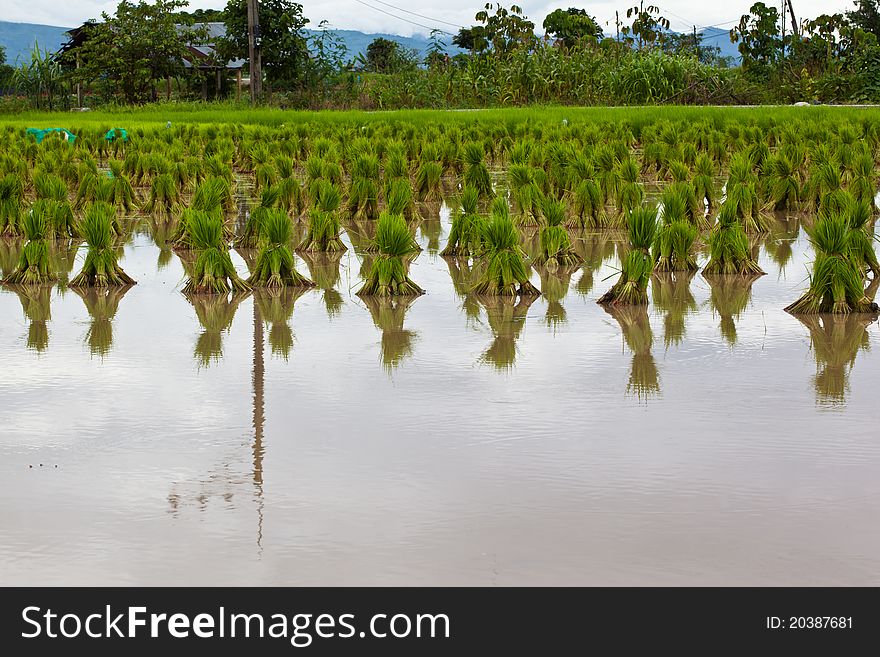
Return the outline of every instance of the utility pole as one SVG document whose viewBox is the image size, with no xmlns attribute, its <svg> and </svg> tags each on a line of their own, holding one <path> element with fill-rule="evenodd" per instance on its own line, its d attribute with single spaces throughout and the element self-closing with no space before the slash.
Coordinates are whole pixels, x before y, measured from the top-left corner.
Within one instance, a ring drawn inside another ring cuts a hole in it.
<svg viewBox="0 0 880 657">
<path fill-rule="evenodd" d="M 785 0 L 787 3 L 791 19 L 792 35 L 796 41 L 799 37 L 799 29 L 798 25 L 793 8 L 791 0 Z"/>
<path fill-rule="evenodd" d="M 785 8 L 786 6 L 787 0 L 782 0 L 781 25 L 781 61 L 784 65 L 785 53 L 785 44 L 786 22 Z"/>
<path fill-rule="evenodd" d="M 262 93 L 262 80 L 260 44 L 261 40 L 259 23 L 258 0 L 247 0 L 248 45 L 250 88 L 251 102 L 254 103 L 260 100 Z"/>
</svg>

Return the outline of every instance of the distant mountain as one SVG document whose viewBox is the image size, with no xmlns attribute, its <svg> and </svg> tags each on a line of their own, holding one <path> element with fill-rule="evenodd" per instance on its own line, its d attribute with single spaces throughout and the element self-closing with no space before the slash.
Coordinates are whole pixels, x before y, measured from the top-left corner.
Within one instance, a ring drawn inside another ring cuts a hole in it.
<svg viewBox="0 0 880 657">
<path fill-rule="evenodd" d="M 66 40 L 65 32 L 71 28 L 0 21 L 0 45 L 5 46 L 7 63 L 13 64 L 17 61 L 27 61 L 34 44 L 38 43 L 40 48 L 52 52 L 56 51 Z M 348 56 L 352 58 L 359 54 L 364 54 L 369 43 L 376 38 L 381 37 L 395 41 L 408 49 L 414 49 L 423 57 L 427 52 L 430 42 L 427 36 L 419 35 L 408 37 L 383 33 L 367 33 L 351 30 L 333 30 L 343 41 L 348 49 Z M 703 30 L 704 44 L 718 46 L 723 56 L 733 57 L 735 62 L 739 62 L 739 55 L 735 44 L 730 43 L 727 30 L 711 27 Z M 447 42 L 447 50 L 451 56 L 461 51 Z M 305 30 L 309 35 L 316 34 L 311 30 Z"/>
</svg>

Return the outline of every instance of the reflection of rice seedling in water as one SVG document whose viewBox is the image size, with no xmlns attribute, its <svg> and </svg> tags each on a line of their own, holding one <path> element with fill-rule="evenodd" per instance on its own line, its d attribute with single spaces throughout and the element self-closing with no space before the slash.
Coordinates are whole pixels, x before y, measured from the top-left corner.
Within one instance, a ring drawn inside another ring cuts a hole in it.
<svg viewBox="0 0 880 657">
<path fill-rule="evenodd" d="M 479 194 L 474 187 L 464 187 L 460 197 L 460 207 L 453 211 L 449 236 L 447 240 L 447 245 L 441 253 L 442 256 L 457 256 L 466 257 L 478 254 L 482 249 L 482 225 L 485 221 L 479 214 Z"/>
<path fill-rule="evenodd" d="M 719 316 L 721 334 L 731 347 L 737 343 L 737 334 L 736 323 L 750 303 L 753 283 L 760 278 L 760 275 L 745 276 L 739 275 L 708 274 L 704 271 L 703 276 L 711 288 L 709 304 L 713 312 Z"/>
<path fill-rule="evenodd" d="M 493 201 L 490 220 L 482 225 L 482 241 L 485 247 L 486 268 L 480 280 L 472 291 L 480 295 L 514 296 L 540 296 L 540 291 L 529 282 L 530 268 L 525 262 L 523 249 L 520 244 L 520 236 L 510 216 L 506 201 L 502 197 Z"/>
<path fill-rule="evenodd" d="M 547 303 L 547 308 L 544 319 L 547 326 L 555 331 L 561 325 L 567 322 L 567 314 L 562 302 L 568 293 L 571 276 L 578 270 L 578 266 L 564 266 L 552 270 L 542 267 L 536 267 L 540 276 L 542 293 Z"/>
<path fill-rule="evenodd" d="M 697 311 L 698 306 L 690 290 L 690 284 L 695 275 L 693 271 L 673 273 L 654 273 L 651 283 L 652 299 L 655 307 L 664 312 L 664 344 L 667 349 L 672 345 L 677 345 L 681 344 L 685 335 L 685 317 Z"/>
<path fill-rule="evenodd" d="M 372 262 L 369 274 L 362 287 L 357 293 L 360 296 L 398 296 L 419 295 L 425 292 L 407 276 L 407 259 L 412 255 L 419 252 L 420 248 L 412 236 L 403 217 L 398 214 L 384 212 L 380 215 L 377 226 L 375 242 L 378 255 Z"/>
<path fill-rule="evenodd" d="M 150 223 L 150 234 L 154 244 L 159 248 L 159 254 L 157 260 L 157 270 L 162 270 L 172 261 L 173 253 L 169 243 L 172 231 L 169 223 L 153 220 Z"/>
<path fill-rule="evenodd" d="M 631 249 L 623 263 L 620 277 L 616 284 L 597 301 L 601 304 L 648 305 L 647 289 L 653 266 L 649 252 L 657 231 L 657 208 L 653 205 L 637 207 L 630 212 L 627 218 L 628 235 Z"/>
<path fill-rule="evenodd" d="M 568 233 L 563 224 L 565 219 L 565 203 L 548 196 L 543 198 L 540 206 L 545 225 L 540 229 L 540 251 L 535 261 L 536 264 L 543 265 L 552 271 L 558 267 L 567 267 L 580 264 L 580 258 L 574 250 Z"/>
<path fill-rule="evenodd" d="M 125 273 L 118 264 L 114 244 L 112 225 L 114 210 L 104 204 L 93 204 L 87 208 L 84 219 L 81 224 L 81 231 L 89 247 L 82 270 L 70 283 L 70 287 L 100 287 L 133 285 L 135 281 Z"/>
<path fill-rule="evenodd" d="M 752 254 L 748 239 L 737 217 L 735 207 L 724 203 L 721 207 L 718 219 L 718 223 L 709 236 L 708 241 L 710 253 L 710 260 L 704 269 L 704 274 L 739 275 L 747 277 L 765 274 Z"/>
<path fill-rule="evenodd" d="M 294 341 L 294 337 L 290 323 L 296 300 L 304 293 L 306 288 L 300 287 L 298 288 L 268 288 L 254 291 L 254 300 L 261 320 L 269 326 L 268 341 L 273 355 L 288 360 Z"/>
<path fill-rule="evenodd" d="M 585 296 L 591 294 L 594 284 L 594 274 L 603 264 L 607 260 L 614 257 L 615 251 L 615 243 L 608 233 L 604 232 L 595 232 L 583 233 L 573 242 L 573 246 L 583 261 L 582 273 L 576 285 L 577 294 Z"/>
<path fill-rule="evenodd" d="M 8 174 L 0 179 L 0 235 L 18 236 L 23 231 L 19 225 L 22 213 L 21 207 L 24 196 L 24 186 L 22 180 L 14 174 Z"/>
<path fill-rule="evenodd" d="M 640 399 L 646 399 L 660 392 L 659 373 L 652 353 L 653 337 L 647 310 L 644 306 L 612 306 L 603 307 L 618 323 L 621 329 L 624 340 L 632 354 L 632 358 L 629 381 L 627 387 L 627 392 L 635 395 Z"/>
<path fill-rule="evenodd" d="M 0 280 L 4 279 L 13 271 L 17 268 L 23 246 L 19 241 L 9 241 L 0 239 Z"/>
<path fill-rule="evenodd" d="M 763 244 L 767 254 L 783 273 L 793 256 L 793 246 L 797 240 L 800 229 L 800 223 L 797 217 L 777 218 L 771 229 L 771 234 Z"/>
<path fill-rule="evenodd" d="M 469 263 L 469 259 L 464 257 L 447 257 L 443 257 L 447 264 L 451 281 L 455 292 L 462 301 L 462 308 L 465 312 L 468 325 L 473 325 L 479 319 L 480 307 L 476 296 L 470 292 L 480 277 L 479 266 L 480 260 L 472 267 Z"/>
<path fill-rule="evenodd" d="M 428 218 L 424 218 L 419 224 L 419 230 L 421 235 L 427 242 L 427 252 L 433 256 L 438 254 L 440 240 L 442 233 L 442 224 L 439 216 L 434 215 Z"/>
<path fill-rule="evenodd" d="M 398 296 L 394 297 L 364 296 L 363 300 L 371 315 L 375 326 L 382 332 L 380 354 L 380 358 L 386 371 L 390 374 L 413 352 L 413 344 L 418 335 L 416 332 L 404 328 L 405 315 L 416 296 Z"/>
<path fill-rule="evenodd" d="M 508 296 L 479 296 L 478 301 L 486 310 L 488 324 L 494 337 L 493 342 L 480 358 L 481 362 L 490 364 L 499 370 L 509 370 L 515 365 L 517 350 L 517 342 L 524 327 L 529 308 L 535 300 L 535 296 L 523 296 L 519 300 Z"/>
<path fill-rule="evenodd" d="M 119 303 L 132 286 L 122 287 L 86 288 L 75 288 L 75 292 L 82 298 L 91 319 L 91 323 L 86 336 L 86 341 L 92 355 L 105 356 L 111 350 L 113 343 L 113 320 L 117 312 Z"/>
<path fill-rule="evenodd" d="M 291 232 L 291 221 L 284 210 L 275 209 L 267 211 L 260 225 L 260 239 L 261 247 L 248 282 L 251 286 L 272 288 L 293 287 L 310 287 L 315 285 L 296 270 L 293 255 L 289 247 Z"/>
<path fill-rule="evenodd" d="M 302 258 L 308 267 L 310 276 L 317 287 L 323 291 L 323 301 L 329 318 L 333 318 L 339 315 L 344 304 L 343 296 L 334 288 L 340 281 L 340 262 L 342 257 L 342 253 L 320 253 L 302 252 Z"/>
<path fill-rule="evenodd" d="M 345 251 L 346 249 L 340 238 L 341 228 L 337 211 L 341 201 L 341 195 L 338 188 L 334 184 L 324 180 L 319 180 L 315 182 L 314 191 L 315 206 L 310 211 L 308 232 L 302 243 L 298 246 L 296 250 L 320 252 L 326 252 Z"/>
<path fill-rule="evenodd" d="M 250 285 L 240 277 L 234 267 L 228 250 L 223 240 L 223 229 L 220 217 L 199 211 L 193 211 L 188 222 L 188 230 L 193 247 L 199 252 L 191 274 L 183 290 L 184 293 L 199 294 L 226 294 L 231 291 L 241 292 L 250 290 Z"/>
<path fill-rule="evenodd" d="M 2 281 L 6 284 L 43 284 L 51 282 L 57 279 L 57 275 L 50 267 L 49 252 L 46 237 L 48 230 L 48 225 L 44 214 L 37 212 L 28 212 L 22 220 L 22 228 L 28 241 L 22 251 L 17 268 Z"/>
<path fill-rule="evenodd" d="M 51 319 L 51 286 L 41 285 L 15 285 L 10 288 L 18 295 L 25 316 L 29 322 L 26 344 L 28 349 L 41 353 L 48 348 L 49 336 L 48 323 Z"/>
<path fill-rule="evenodd" d="M 811 348 L 818 367 L 814 382 L 818 403 L 840 404 L 844 402 L 849 386 L 848 378 L 859 352 L 870 350 L 870 341 L 867 328 L 877 318 L 864 315 L 802 315 L 797 318 L 809 330 Z"/>
<path fill-rule="evenodd" d="M 247 294 L 219 295 L 189 294 L 183 293 L 195 310 L 197 318 L 203 330 L 197 339 L 194 348 L 194 356 L 201 366 L 207 367 L 221 359 L 223 354 L 223 334 L 228 332 L 232 325 L 235 314 L 242 300 L 248 296 Z"/>
<path fill-rule="evenodd" d="M 837 314 L 878 312 L 877 304 L 865 294 L 863 269 L 866 254 L 862 252 L 866 238 L 863 227 L 852 228 L 845 217 L 837 213 L 819 217 L 813 228 L 807 231 L 816 253 L 808 290 L 802 297 L 784 309 L 793 314 L 833 313 Z M 873 248 L 868 241 L 867 248 L 873 256 Z"/>
</svg>

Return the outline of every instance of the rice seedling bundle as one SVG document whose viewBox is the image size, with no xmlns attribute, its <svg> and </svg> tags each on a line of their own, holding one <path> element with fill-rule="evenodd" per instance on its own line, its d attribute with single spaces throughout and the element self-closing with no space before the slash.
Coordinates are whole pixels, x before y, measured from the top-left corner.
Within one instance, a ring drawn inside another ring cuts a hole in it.
<svg viewBox="0 0 880 657">
<path fill-rule="evenodd" d="M 641 206 L 644 196 L 644 190 L 639 178 L 638 166 L 634 160 L 628 157 L 620 163 L 617 181 L 616 194 L 617 217 L 613 220 L 615 225 L 619 224 L 619 219 L 624 217 L 634 208 Z"/>
<path fill-rule="evenodd" d="M 462 153 L 462 158 L 464 163 L 463 174 L 463 185 L 476 189 L 481 198 L 492 198 L 494 194 L 490 175 L 484 160 L 484 151 L 482 145 L 476 142 L 468 142 L 464 147 Z"/>
<path fill-rule="evenodd" d="M 133 285 L 135 281 L 125 273 L 119 265 L 114 247 L 115 235 L 113 229 L 115 209 L 99 202 L 88 207 L 81 225 L 81 232 L 88 246 L 87 254 L 81 271 L 70 283 L 70 287 L 105 287 Z"/>
<path fill-rule="evenodd" d="M 578 264 L 582 261 L 573 249 L 571 239 L 564 225 L 566 213 L 564 202 L 546 196 L 541 203 L 541 211 L 545 223 L 540 232 L 540 254 L 534 263 L 546 266 L 551 271 L 555 271 L 559 267 L 567 267 Z"/>
<path fill-rule="evenodd" d="M 323 252 L 345 251 L 346 249 L 340 238 L 341 228 L 337 211 L 341 201 L 341 195 L 337 186 L 327 180 L 317 179 L 315 183 L 314 197 L 316 206 L 310 210 L 308 232 L 297 250 Z"/>
<path fill-rule="evenodd" d="M 280 197 L 280 193 L 277 187 L 270 187 L 262 191 L 259 205 L 251 209 L 241 234 L 235 239 L 233 244 L 237 248 L 255 248 L 263 234 L 265 223 L 273 210 L 278 204 Z M 287 236 L 290 237 L 290 225 L 287 229 Z"/>
<path fill-rule="evenodd" d="M 876 178 L 874 159 L 870 154 L 862 154 L 855 158 L 853 164 L 853 176 L 848 186 L 848 191 L 859 201 L 869 204 L 872 211 L 876 211 L 877 177 Z"/>
<path fill-rule="evenodd" d="M 442 201 L 442 192 L 441 185 L 443 172 L 443 168 L 439 161 L 427 160 L 420 164 L 416 174 L 416 192 L 419 201 L 434 203 Z"/>
<path fill-rule="evenodd" d="M 21 178 L 11 173 L 0 179 L 0 235 L 15 236 L 21 234 L 22 230 L 20 224 L 24 194 L 24 187 Z"/>
<path fill-rule="evenodd" d="M 529 280 L 530 268 L 525 261 L 525 255 L 520 244 L 520 236 L 510 216 L 509 209 L 505 200 L 500 198 L 493 202 L 490 219 L 482 225 L 482 239 L 484 246 L 484 256 L 487 261 L 485 271 L 473 290 L 474 294 L 497 296 L 539 296 L 540 292 Z"/>
<path fill-rule="evenodd" d="M 794 210 L 798 208 L 802 194 L 801 188 L 797 175 L 797 166 L 783 154 L 779 153 L 769 156 L 765 163 L 764 170 L 766 177 L 767 193 L 766 195 L 774 210 Z"/>
<path fill-rule="evenodd" d="M 28 241 L 22 250 L 17 268 L 2 281 L 6 284 L 32 284 L 37 285 L 49 283 L 57 279 L 57 276 L 50 266 L 49 252 L 46 237 L 49 230 L 49 223 L 44 213 L 30 211 L 24 215 L 21 224 L 23 232 Z"/>
<path fill-rule="evenodd" d="M 819 218 L 813 228 L 807 232 L 816 251 L 809 287 L 804 295 L 784 310 L 793 314 L 808 314 L 825 313 L 840 314 L 877 312 L 877 304 L 866 296 L 863 277 L 857 252 L 860 228 L 851 228 L 846 218 L 839 214 L 830 214 Z"/>
<path fill-rule="evenodd" d="M 357 294 L 361 296 L 408 296 L 424 294 L 424 290 L 414 283 L 407 275 L 407 258 L 421 250 L 411 234 L 403 216 L 386 211 L 380 214 L 377 224 L 375 243 L 378 255 L 372 262 L 368 277 Z"/>
<path fill-rule="evenodd" d="M 250 285 L 244 280 L 240 278 L 233 264 L 228 250 L 223 240 L 223 221 L 215 214 L 197 210 L 193 210 L 187 226 L 191 242 L 198 255 L 191 274 L 183 289 L 183 293 L 196 294 L 226 294 L 231 291 L 242 292 L 250 290 Z"/>
<path fill-rule="evenodd" d="M 392 181 L 386 191 L 386 206 L 389 214 L 402 216 L 407 220 L 412 220 L 415 210 L 415 206 L 412 193 L 412 189 L 408 179 L 399 178 Z"/>
<path fill-rule="evenodd" d="M 710 260 L 704 269 L 704 274 L 726 274 L 746 276 L 764 275 L 763 271 L 752 255 L 748 238 L 741 224 L 733 206 L 729 206 L 725 203 L 721 207 L 717 224 L 710 234 L 708 240 L 710 255 Z"/>
<path fill-rule="evenodd" d="M 289 246 L 291 235 L 291 222 L 285 211 L 278 209 L 268 209 L 260 223 L 260 251 L 247 283 L 254 287 L 280 288 L 287 287 L 310 287 L 315 284 L 296 270 L 293 255 Z"/>
<path fill-rule="evenodd" d="M 630 250 L 623 263 L 620 277 L 616 284 L 597 301 L 601 304 L 626 305 L 644 305 L 648 304 L 647 288 L 653 268 L 653 262 L 649 253 L 657 232 L 657 207 L 653 205 L 639 206 L 628 213 L 627 226 Z"/>
<path fill-rule="evenodd" d="M 479 192 L 474 188 L 465 186 L 460 196 L 460 207 L 453 212 L 450 231 L 446 246 L 441 253 L 442 256 L 457 256 L 466 257 L 479 254 L 482 250 L 482 227 L 483 219 L 479 214 Z"/>
</svg>

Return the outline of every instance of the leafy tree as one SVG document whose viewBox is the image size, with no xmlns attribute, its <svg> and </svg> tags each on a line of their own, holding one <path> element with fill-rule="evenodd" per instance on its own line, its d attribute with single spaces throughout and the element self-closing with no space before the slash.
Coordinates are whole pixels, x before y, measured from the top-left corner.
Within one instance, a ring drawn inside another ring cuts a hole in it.
<svg viewBox="0 0 880 657">
<path fill-rule="evenodd" d="M 441 69 L 445 67 L 449 59 L 445 44 L 442 38 L 442 32 L 434 28 L 430 34 L 425 63 L 428 68 L 432 70 Z"/>
<path fill-rule="evenodd" d="M 568 48 L 585 39 L 592 39 L 599 40 L 604 36 L 601 28 L 594 17 L 590 16 L 584 9 L 570 8 L 566 10 L 557 9 L 546 16 L 543 26 L 547 35 L 552 37 Z"/>
<path fill-rule="evenodd" d="M 488 49 L 490 44 L 486 36 L 486 29 L 482 26 L 474 26 L 466 28 L 461 28 L 457 34 L 452 39 L 452 43 L 461 49 L 469 51 L 473 53 L 480 52 Z"/>
<path fill-rule="evenodd" d="M 87 82 L 97 80 L 113 91 L 120 90 L 128 102 L 135 103 L 155 98 L 155 81 L 177 73 L 181 66 L 181 59 L 187 54 L 186 43 L 199 41 L 201 35 L 187 28 L 192 23 L 185 23 L 179 29 L 178 25 L 183 19 L 173 12 L 188 5 L 187 0 L 156 0 L 152 3 L 141 0 L 136 4 L 127 0 L 121 0 L 114 15 L 102 14 L 103 22 L 88 24 L 85 40 L 78 50 L 81 68 L 71 71 L 71 79 Z M 67 52 L 63 63 L 72 66 L 75 53 Z"/>
<path fill-rule="evenodd" d="M 302 82 L 307 68 L 309 55 L 307 41 L 302 30 L 310 21 L 302 16 L 302 5 L 288 0 L 259 0 L 259 13 L 261 62 L 267 81 L 274 86 L 294 86 Z M 248 58 L 247 0 L 229 0 L 224 11 L 227 36 L 218 45 L 219 54 L 226 59 Z"/>
<path fill-rule="evenodd" d="M 57 108 L 56 99 L 63 92 L 62 77 L 63 73 L 59 63 L 50 52 L 40 49 L 39 44 L 35 43 L 32 49 L 30 61 L 24 62 L 17 67 L 13 69 L 9 80 L 12 86 L 27 96 L 31 105 L 36 108 L 52 110 Z"/>
<path fill-rule="evenodd" d="M 9 86 L 13 72 L 13 68 L 6 63 L 6 50 L 4 46 L 0 45 L 0 93 Z"/>
<path fill-rule="evenodd" d="M 483 27 L 485 36 L 495 52 L 502 55 L 507 54 L 521 46 L 529 47 L 535 41 L 534 24 L 524 16 L 522 8 L 514 4 L 508 9 L 499 4 L 487 3 L 484 9 L 476 14 L 475 19 Z"/>
<path fill-rule="evenodd" d="M 404 49 L 398 42 L 381 37 L 377 37 L 367 47 L 365 56 L 358 57 L 359 63 L 367 70 L 380 73 L 393 73 L 416 68 L 415 52 Z"/>
<path fill-rule="evenodd" d="M 847 18 L 852 25 L 874 35 L 880 40 L 880 0 L 855 0 L 853 4 L 857 8 L 853 11 L 846 12 Z"/>
<path fill-rule="evenodd" d="M 743 68 L 755 72 L 765 69 L 776 60 L 781 50 L 783 43 L 778 31 L 779 19 L 779 11 L 774 7 L 768 7 L 762 2 L 757 2 L 750 7 L 750 13 L 742 16 L 738 25 L 730 31 L 730 38 L 732 43 L 739 43 L 738 49 L 742 57 Z"/>
<path fill-rule="evenodd" d="M 646 46 L 650 47 L 659 41 L 662 46 L 670 25 L 669 20 L 660 14 L 661 10 L 658 6 L 650 5 L 645 7 L 643 3 L 628 9 L 625 17 L 633 19 L 632 25 L 624 27 L 621 31 L 625 35 L 632 35 L 635 39 L 640 51 Z"/>
</svg>

